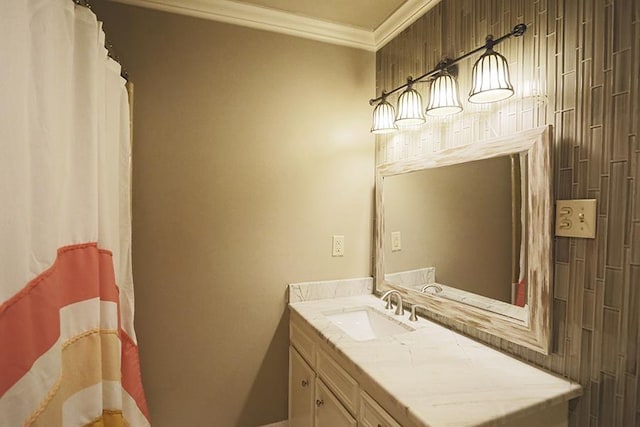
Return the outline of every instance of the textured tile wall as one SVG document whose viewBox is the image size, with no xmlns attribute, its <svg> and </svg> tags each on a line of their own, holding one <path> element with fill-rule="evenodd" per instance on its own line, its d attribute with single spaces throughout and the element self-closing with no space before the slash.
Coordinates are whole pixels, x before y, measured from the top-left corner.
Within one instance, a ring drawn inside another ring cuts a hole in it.
<svg viewBox="0 0 640 427">
<path fill-rule="evenodd" d="M 377 164 L 420 156 L 456 144 L 482 140 L 548 124 L 554 124 L 555 146 L 554 190 L 557 199 L 594 198 L 598 199 L 598 231 L 596 240 L 556 238 L 553 313 L 553 354 L 546 356 L 462 326 L 463 331 L 530 362 L 580 382 L 586 393 L 571 409 L 571 426 L 640 426 L 640 393 L 638 389 L 640 308 L 640 146 L 638 139 L 640 111 L 640 0 L 444 0 L 379 51 L 377 55 L 377 92 L 400 85 L 410 75 L 417 76 L 430 69 L 444 56 L 455 57 L 482 44 L 487 34 L 501 36 L 519 22 L 525 22 L 530 28 L 522 38 L 508 40 L 495 48 L 508 58 L 517 92 L 515 98 L 487 107 L 475 107 L 465 102 L 470 84 L 470 72 L 474 58 L 459 66 L 459 82 L 465 111 L 452 119 L 432 121 L 418 129 L 377 138 Z M 426 98 L 428 85 L 420 85 L 419 89 Z"/>
</svg>

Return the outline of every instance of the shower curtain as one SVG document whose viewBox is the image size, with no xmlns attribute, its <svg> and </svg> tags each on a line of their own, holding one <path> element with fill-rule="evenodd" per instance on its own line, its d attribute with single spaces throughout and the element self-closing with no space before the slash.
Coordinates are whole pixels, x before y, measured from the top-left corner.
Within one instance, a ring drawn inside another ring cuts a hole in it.
<svg viewBox="0 0 640 427">
<path fill-rule="evenodd" d="M 0 26 L 0 426 L 143 426 L 150 425 L 140 375 L 136 335 L 133 326 L 134 305 L 131 266 L 130 174 L 130 132 L 128 94 L 118 64 L 106 56 L 104 33 L 94 14 L 87 8 L 75 5 L 71 0 L 14 0 L 3 2 Z"/>
</svg>

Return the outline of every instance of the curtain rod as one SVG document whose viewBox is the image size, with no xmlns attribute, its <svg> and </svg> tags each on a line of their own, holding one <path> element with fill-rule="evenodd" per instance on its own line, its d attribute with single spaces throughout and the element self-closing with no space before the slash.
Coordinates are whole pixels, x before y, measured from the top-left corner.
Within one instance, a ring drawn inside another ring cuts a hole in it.
<svg viewBox="0 0 640 427">
<path fill-rule="evenodd" d="M 110 43 L 105 34 L 105 47 L 107 50 L 108 57 L 109 57 L 118 63 L 121 67 L 121 71 L 120 75 L 128 82 L 128 72 L 126 71 L 114 49 L 112 44 Z M 76 5 L 88 8 L 88 9 L 92 10 L 92 7 L 88 0 L 72 0 Z"/>
<path fill-rule="evenodd" d="M 518 37 L 524 34 L 528 27 L 524 23 L 520 23 L 513 28 L 510 32 L 494 40 L 492 35 L 487 36 L 485 44 L 459 57 L 452 60 L 449 59 L 441 61 L 434 69 L 414 79 L 411 77 L 407 77 L 407 83 L 404 84 L 395 88 L 389 92 L 382 91 L 382 95 L 376 98 L 369 99 L 369 104 L 373 105 L 377 102 L 405 88 L 434 75 L 439 72 L 448 68 L 456 64 L 470 56 L 484 49 L 490 49 L 494 46 L 511 37 Z"/>
</svg>

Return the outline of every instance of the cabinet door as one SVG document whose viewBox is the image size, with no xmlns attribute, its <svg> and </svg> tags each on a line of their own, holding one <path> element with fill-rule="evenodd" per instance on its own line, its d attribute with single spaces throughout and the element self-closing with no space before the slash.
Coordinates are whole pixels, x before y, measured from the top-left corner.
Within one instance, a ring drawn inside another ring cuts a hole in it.
<svg viewBox="0 0 640 427">
<path fill-rule="evenodd" d="M 316 397 L 315 403 L 316 407 L 315 411 L 315 427 L 357 427 L 356 421 L 333 394 L 320 379 L 316 379 L 315 393 Z"/>
<path fill-rule="evenodd" d="M 368 394 L 363 391 L 361 394 L 359 419 L 361 427 L 401 427 L 390 415 L 371 398 Z"/>
<path fill-rule="evenodd" d="M 289 405 L 288 409 L 289 423 L 289 427 L 312 427 L 314 409 L 314 394 L 315 374 L 313 371 L 295 349 L 289 346 Z"/>
</svg>

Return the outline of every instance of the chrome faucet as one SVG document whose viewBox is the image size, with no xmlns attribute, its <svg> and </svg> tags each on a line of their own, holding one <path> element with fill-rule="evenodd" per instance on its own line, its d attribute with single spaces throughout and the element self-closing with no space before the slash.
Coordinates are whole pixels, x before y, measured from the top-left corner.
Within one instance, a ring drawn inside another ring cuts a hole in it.
<svg viewBox="0 0 640 427">
<path fill-rule="evenodd" d="M 435 289 L 435 293 L 437 294 L 442 292 L 443 290 L 441 286 L 434 284 L 427 284 L 421 288 L 421 292 L 425 294 L 427 290 L 432 287 Z"/>
<path fill-rule="evenodd" d="M 397 304 L 395 312 L 395 315 L 404 315 L 404 311 L 402 297 L 398 290 L 393 289 L 386 292 L 381 296 L 381 300 L 386 302 L 386 309 L 392 309 L 391 300 L 391 296 L 395 294 Z"/>
<path fill-rule="evenodd" d="M 416 308 L 421 308 L 425 310 L 427 310 L 427 307 L 423 305 L 419 304 L 416 304 L 411 307 L 411 313 L 409 319 L 411 321 L 417 321 L 418 319 L 416 313 Z"/>
</svg>

